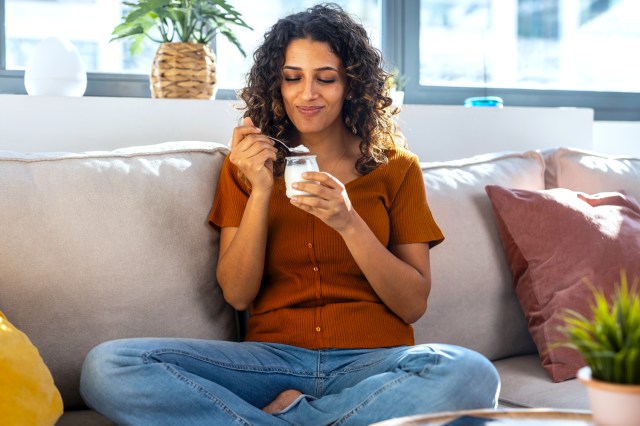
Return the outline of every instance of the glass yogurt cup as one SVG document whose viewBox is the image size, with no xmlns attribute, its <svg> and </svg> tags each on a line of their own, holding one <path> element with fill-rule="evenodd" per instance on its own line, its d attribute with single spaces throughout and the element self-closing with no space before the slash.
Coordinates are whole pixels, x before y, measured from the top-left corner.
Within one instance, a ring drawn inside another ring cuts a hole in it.
<svg viewBox="0 0 640 426">
<path fill-rule="evenodd" d="M 315 155 L 302 155 L 296 156 L 285 157 L 285 169 L 284 176 L 286 187 L 286 194 L 289 199 L 296 195 L 313 195 L 303 191 L 292 188 L 292 184 L 295 182 L 312 182 L 302 178 L 302 173 L 307 172 L 318 172 L 319 170 Z"/>
</svg>

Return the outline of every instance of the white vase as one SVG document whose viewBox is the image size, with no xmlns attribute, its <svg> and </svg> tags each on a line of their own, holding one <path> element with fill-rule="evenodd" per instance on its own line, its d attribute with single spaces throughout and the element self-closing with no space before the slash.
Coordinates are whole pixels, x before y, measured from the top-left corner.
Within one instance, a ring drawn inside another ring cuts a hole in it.
<svg viewBox="0 0 640 426">
<path fill-rule="evenodd" d="M 594 422 L 598 426 L 636 426 L 640 425 L 640 385 L 627 385 L 604 382 L 592 379 L 591 374 L 591 369 L 588 367 L 583 367 L 578 372 L 577 377 L 587 388 L 589 400 Z"/>
<path fill-rule="evenodd" d="M 57 37 L 52 37 L 43 40 L 37 45 L 32 55 L 29 59 L 25 70 L 24 81 L 26 90 L 29 95 L 60 96 L 83 96 L 87 86 L 87 74 L 77 49 L 68 40 Z"/>
</svg>

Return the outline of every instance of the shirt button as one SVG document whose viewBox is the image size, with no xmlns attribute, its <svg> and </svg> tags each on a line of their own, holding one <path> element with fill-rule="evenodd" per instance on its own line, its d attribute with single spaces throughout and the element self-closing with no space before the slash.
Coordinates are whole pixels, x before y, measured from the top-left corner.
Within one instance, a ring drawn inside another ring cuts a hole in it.
<svg viewBox="0 0 640 426">
<path fill-rule="evenodd" d="M 312 243 L 308 243 L 308 247 L 311 248 L 313 247 L 313 244 Z"/>
<path fill-rule="evenodd" d="M 318 271 L 318 267 L 314 267 L 313 269 L 316 273 Z"/>
<path fill-rule="evenodd" d="M 319 332 L 321 331 L 321 328 L 320 327 L 316 327 L 316 331 Z"/>
</svg>

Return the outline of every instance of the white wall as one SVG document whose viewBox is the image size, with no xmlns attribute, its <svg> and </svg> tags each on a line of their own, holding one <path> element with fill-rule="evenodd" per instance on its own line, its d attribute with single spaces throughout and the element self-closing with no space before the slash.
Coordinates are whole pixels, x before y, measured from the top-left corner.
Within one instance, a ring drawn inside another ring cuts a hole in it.
<svg viewBox="0 0 640 426">
<path fill-rule="evenodd" d="M 0 95 L 0 149 L 30 152 L 43 151 L 76 151 L 108 150 L 130 146 L 151 144 L 179 140 L 202 140 L 226 143 L 239 115 L 233 107 L 237 102 L 198 100 L 180 100 L 96 97 L 55 97 L 12 95 Z"/>
<path fill-rule="evenodd" d="M 144 145 L 176 140 L 201 140 L 227 143 L 241 113 L 236 108 L 238 101 L 179 100 L 95 97 L 39 97 L 19 95 L 0 95 L 0 150 L 39 151 L 76 151 L 108 150 L 135 145 Z M 411 148 L 424 161 L 444 161 L 493 151 L 539 149 L 564 146 L 598 150 L 619 154 L 640 155 L 640 122 L 624 123 L 613 122 L 593 124 L 593 112 L 589 109 L 536 108 L 508 107 L 503 109 L 483 108 L 467 108 L 460 106 L 405 105 L 399 121 Z"/>
<path fill-rule="evenodd" d="M 497 151 L 543 149 L 564 146 L 587 149 L 591 149 L 593 113 L 592 109 L 564 108 L 535 108 L 511 107 L 500 109 L 483 107 L 469 108 L 457 106 L 406 105 L 398 119 L 411 149 L 418 154 L 422 161 L 442 161 L 463 158 L 473 155 Z"/>
<path fill-rule="evenodd" d="M 593 150 L 602 153 L 618 155 L 626 155 L 640 158 L 640 122 L 619 122 L 595 121 L 593 127 Z"/>
</svg>

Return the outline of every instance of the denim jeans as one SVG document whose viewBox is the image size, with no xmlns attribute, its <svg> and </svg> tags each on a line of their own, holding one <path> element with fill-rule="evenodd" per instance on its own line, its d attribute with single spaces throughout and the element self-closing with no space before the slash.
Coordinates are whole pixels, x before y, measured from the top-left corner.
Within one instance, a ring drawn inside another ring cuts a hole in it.
<svg viewBox="0 0 640 426">
<path fill-rule="evenodd" d="M 120 425 L 224 425 L 231 424 L 254 425 L 364 425 L 390 418 L 431 412 L 495 407 L 500 383 L 497 372 L 488 360 L 476 352 L 452 345 L 426 345 L 368 349 L 333 349 L 311 350 L 286 345 L 251 342 L 234 342 L 181 339 L 161 339 L 145 338 L 111 341 L 99 345 L 88 354 L 83 367 L 81 379 L 81 394 L 89 406 Z M 303 394 L 283 410 L 271 415 L 260 410 L 286 389 L 297 389 Z"/>
</svg>

